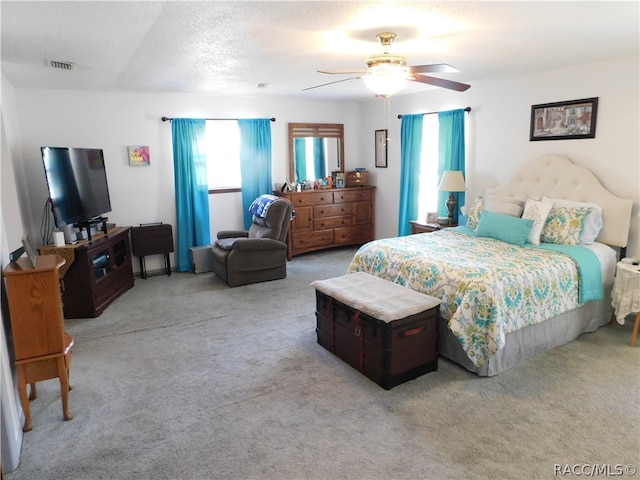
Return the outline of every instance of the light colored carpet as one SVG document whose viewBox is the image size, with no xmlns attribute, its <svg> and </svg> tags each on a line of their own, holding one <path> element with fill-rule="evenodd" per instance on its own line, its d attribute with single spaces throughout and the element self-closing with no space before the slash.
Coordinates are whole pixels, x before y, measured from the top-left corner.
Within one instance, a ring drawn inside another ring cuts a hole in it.
<svg viewBox="0 0 640 480">
<path fill-rule="evenodd" d="M 355 250 L 348 248 L 299 256 L 289 263 L 287 279 L 230 289 L 212 274 L 175 274 L 141 280 L 96 319 L 67 320 L 67 329 L 76 338 L 71 374 L 70 406 L 75 419 L 63 423 L 57 381 L 39 383 L 39 398 L 32 402 L 33 430 L 25 434 L 20 464 L 7 480 L 40 479 L 527 479 L 557 478 L 555 466 L 596 464 L 640 466 L 640 349 L 628 346 L 632 325 L 605 327 L 492 378 L 480 378 L 441 358 L 438 370 L 386 391 L 316 344 L 313 281 L 343 275 Z"/>
</svg>

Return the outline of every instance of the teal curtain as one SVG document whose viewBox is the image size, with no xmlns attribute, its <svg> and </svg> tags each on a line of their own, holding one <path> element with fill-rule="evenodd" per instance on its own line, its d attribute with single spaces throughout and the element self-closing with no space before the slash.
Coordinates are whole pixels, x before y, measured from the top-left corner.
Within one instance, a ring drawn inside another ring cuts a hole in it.
<svg viewBox="0 0 640 480">
<path fill-rule="evenodd" d="M 306 162 L 306 138 L 294 138 L 294 149 L 295 167 L 296 179 L 289 179 L 292 181 L 302 182 L 308 179 L 307 175 Z"/>
<path fill-rule="evenodd" d="M 324 146 L 324 140 L 321 138 L 314 138 L 313 141 L 314 163 L 315 179 L 323 179 L 327 176 Z"/>
<path fill-rule="evenodd" d="M 403 115 L 401 122 L 401 169 L 398 236 L 410 235 L 411 231 L 409 221 L 414 220 L 418 218 L 418 213 L 419 179 L 421 167 L 421 160 L 423 129 L 423 114 L 418 114 L 414 115 Z"/>
<path fill-rule="evenodd" d="M 272 152 L 271 119 L 240 119 L 238 121 L 241 142 L 240 149 L 240 159 L 242 183 L 242 199 L 244 219 L 244 225 L 247 230 L 251 226 L 252 217 L 249 208 L 252 202 L 260 195 L 273 193 L 272 180 Z"/>
<path fill-rule="evenodd" d="M 465 165 L 465 138 L 464 117 L 465 113 L 464 109 L 459 109 L 438 113 L 439 131 L 439 151 L 438 178 L 440 179 L 444 171 L 451 170 L 460 170 L 466 180 Z M 438 216 L 448 216 L 448 210 L 446 203 L 450 192 L 438 192 Z M 453 194 L 457 201 L 458 208 L 454 211 L 454 221 L 458 224 L 459 214 L 459 207 L 465 205 L 465 192 L 458 192 Z"/>
<path fill-rule="evenodd" d="M 206 152 L 203 144 L 205 133 L 205 120 L 199 119 L 174 118 L 171 123 L 174 170 L 175 196 L 177 222 L 176 229 L 177 233 L 176 248 L 177 261 L 176 269 L 180 272 L 192 271 L 192 261 L 190 257 L 190 247 L 210 244 L 210 235 L 208 189 L 206 162 Z"/>
</svg>

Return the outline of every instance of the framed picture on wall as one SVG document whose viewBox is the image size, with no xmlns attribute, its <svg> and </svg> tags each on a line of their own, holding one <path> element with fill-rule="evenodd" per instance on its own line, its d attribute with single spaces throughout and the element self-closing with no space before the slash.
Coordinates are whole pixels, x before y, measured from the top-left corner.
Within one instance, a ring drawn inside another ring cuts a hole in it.
<svg viewBox="0 0 640 480">
<path fill-rule="evenodd" d="M 383 130 L 375 130 L 375 166 L 379 168 L 387 168 L 387 129 Z"/>
<path fill-rule="evenodd" d="M 596 121 L 597 115 L 598 97 L 545 104 L 533 105 L 531 109 L 530 141 L 595 138 Z"/>
</svg>

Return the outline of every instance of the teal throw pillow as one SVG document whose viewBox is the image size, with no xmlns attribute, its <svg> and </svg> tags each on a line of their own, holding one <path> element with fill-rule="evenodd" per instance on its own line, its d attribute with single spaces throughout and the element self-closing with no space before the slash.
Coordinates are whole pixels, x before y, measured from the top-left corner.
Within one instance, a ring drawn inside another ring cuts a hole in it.
<svg viewBox="0 0 640 480">
<path fill-rule="evenodd" d="M 484 210 L 480 218 L 476 232 L 476 236 L 494 238 L 515 245 L 523 246 L 527 240 L 530 231 L 533 225 L 533 219 L 524 219 L 504 214 L 495 213 Z"/>
</svg>

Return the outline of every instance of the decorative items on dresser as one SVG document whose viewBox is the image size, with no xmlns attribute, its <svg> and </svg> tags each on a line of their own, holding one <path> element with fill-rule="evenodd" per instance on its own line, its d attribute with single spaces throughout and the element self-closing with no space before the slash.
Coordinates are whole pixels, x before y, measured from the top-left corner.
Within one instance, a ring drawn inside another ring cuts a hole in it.
<svg viewBox="0 0 640 480">
<path fill-rule="evenodd" d="M 65 259 L 57 255 L 42 255 L 37 257 L 33 264 L 25 256 L 10 264 L 4 269 L 16 367 L 18 375 L 18 390 L 21 403 L 25 416 L 23 431 L 30 431 L 32 427 L 32 420 L 29 402 L 37 397 L 36 382 L 57 378 L 60 382 L 63 413 L 64 420 L 70 420 L 72 416 L 68 409 L 69 371 L 71 359 L 71 348 L 74 342 L 73 338 L 65 332 L 62 304 L 60 268 L 65 264 Z M 30 393 L 28 397 L 26 384 L 30 384 Z"/>
<path fill-rule="evenodd" d="M 618 323 L 623 324 L 626 316 L 632 313 L 636 314 L 630 345 L 635 346 L 637 336 L 640 325 L 640 270 L 639 261 L 628 258 L 624 258 L 616 265 L 616 275 L 611 296 L 614 313 L 613 319 L 617 319 Z"/>
<path fill-rule="evenodd" d="M 41 248 L 41 253 L 46 254 L 54 253 L 63 257 L 68 263 L 61 272 L 64 284 L 63 298 L 65 318 L 84 318 L 97 317 L 119 296 L 134 286 L 134 280 L 131 255 L 130 227 L 117 227 L 104 234 L 99 234 L 90 241 L 84 241 L 62 247 L 47 246 Z"/>
<path fill-rule="evenodd" d="M 297 192 L 273 192 L 277 195 L 288 199 L 293 205 L 296 217 L 292 220 L 287 237 L 287 257 L 290 261 L 293 256 L 308 252 L 332 247 L 363 244 L 373 240 L 374 206 L 374 199 L 375 187 L 366 187 L 342 188 L 322 191 L 312 190 Z"/>
<path fill-rule="evenodd" d="M 357 170 L 346 172 L 346 187 L 355 187 L 368 186 L 368 171 L 360 169 L 362 170 Z"/>
</svg>

